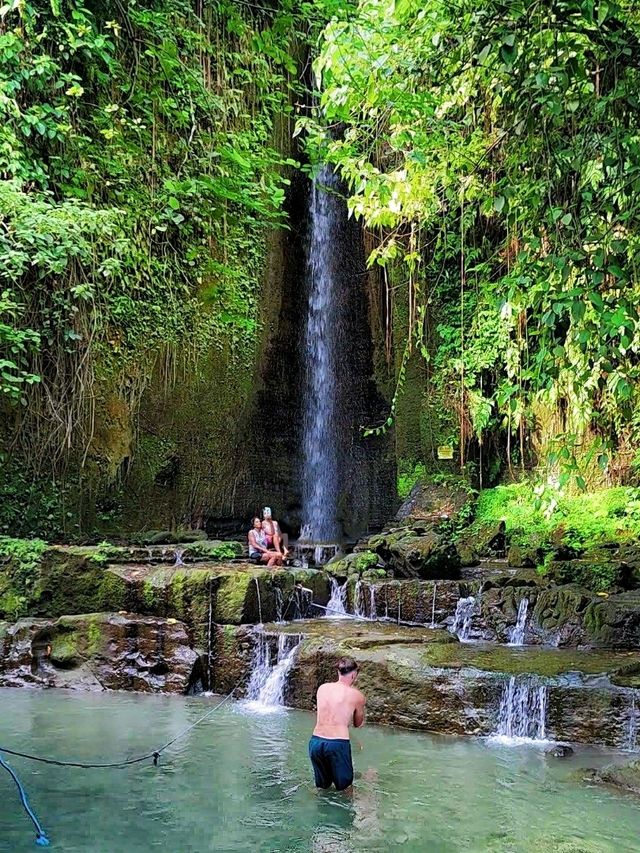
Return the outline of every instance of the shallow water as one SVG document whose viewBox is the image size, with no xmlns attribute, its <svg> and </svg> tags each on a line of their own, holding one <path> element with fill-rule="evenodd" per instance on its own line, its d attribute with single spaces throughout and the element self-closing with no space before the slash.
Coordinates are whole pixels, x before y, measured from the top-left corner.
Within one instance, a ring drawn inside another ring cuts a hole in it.
<svg viewBox="0 0 640 853">
<path fill-rule="evenodd" d="M 296 711 L 256 715 L 240 703 L 226 705 L 163 755 L 157 769 L 151 762 L 119 770 L 83 770 L 36 765 L 17 758 L 11 761 L 26 787 L 33 807 L 59 852 L 201 851 L 332 851 L 386 851 L 390 849 L 434 853 L 469 851 L 480 853 L 638 851 L 640 808 L 633 799 L 572 780 L 579 767 L 606 764 L 612 755 L 583 748 L 567 762 L 546 757 L 540 748 L 503 746 L 469 739 L 454 739 L 369 726 L 356 734 L 364 749 L 353 748 L 356 771 L 361 774 L 352 802 L 341 794 L 314 791 L 306 752 L 312 721 L 310 715 Z M 111 760 L 144 752 L 170 739 L 220 699 L 1 689 L 0 744 L 59 758 Z M 33 831 L 19 804 L 13 783 L 0 767 L 0 851 L 34 851 Z"/>
</svg>

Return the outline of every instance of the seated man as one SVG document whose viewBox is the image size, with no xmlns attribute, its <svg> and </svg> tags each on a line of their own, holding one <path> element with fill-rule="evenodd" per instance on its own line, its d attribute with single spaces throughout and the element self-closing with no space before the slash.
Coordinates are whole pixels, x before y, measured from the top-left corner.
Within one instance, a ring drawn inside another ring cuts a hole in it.
<svg viewBox="0 0 640 853">
<path fill-rule="evenodd" d="M 263 517 L 262 528 L 263 532 L 266 536 L 268 547 L 272 547 L 285 558 L 288 554 L 287 548 L 282 549 L 282 534 L 279 527 L 278 522 L 273 519 L 270 507 L 264 507 L 263 512 Z"/>
<path fill-rule="evenodd" d="M 267 567 L 281 566 L 283 562 L 283 555 L 267 546 L 267 537 L 262 528 L 262 522 L 257 516 L 253 520 L 253 525 L 248 534 L 249 557 L 259 564 L 266 564 Z"/>
</svg>

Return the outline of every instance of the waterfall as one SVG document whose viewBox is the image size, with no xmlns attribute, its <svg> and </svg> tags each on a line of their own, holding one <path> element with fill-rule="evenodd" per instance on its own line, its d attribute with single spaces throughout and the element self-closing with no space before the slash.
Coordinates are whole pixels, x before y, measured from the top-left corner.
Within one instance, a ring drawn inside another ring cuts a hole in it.
<svg viewBox="0 0 640 853">
<path fill-rule="evenodd" d="M 293 595 L 293 602 L 294 606 L 293 619 L 302 619 L 306 617 L 313 595 L 312 591 L 301 587 L 295 587 Z"/>
<path fill-rule="evenodd" d="M 369 606 L 369 618 L 373 620 L 377 619 L 376 594 L 376 587 L 373 585 L 371 585 L 369 591 L 370 595 Z"/>
<path fill-rule="evenodd" d="M 503 690 L 500 703 L 498 725 L 496 735 L 500 740 L 516 742 L 524 740 L 544 741 L 546 737 L 547 687 L 527 678 L 521 679 L 512 676 Z"/>
<path fill-rule="evenodd" d="M 262 624 L 263 622 L 262 614 L 261 601 L 259 582 L 258 577 L 254 577 L 255 584 L 256 588 L 257 601 L 259 618 L 259 623 Z"/>
<path fill-rule="evenodd" d="M 185 549 L 181 548 L 176 548 L 174 553 L 175 557 L 174 566 L 184 566 L 183 558 Z"/>
<path fill-rule="evenodd" d="M 340 539 L 340 528 L 337 518 L 338 495 L 340 491 L 340 472 L 338 460 L 340 443 L 338 392 L 340 366 L 336 343 L 340 342 L 341 297 L 337 274 L 341 260 L 339 256 L 339 241 L 335 240 L 344 215 L 343 204 L 336 193 L 337 179 L 330 167 L 325 166 L 313 183 L 310 210 L 310 239 L 308 257 L 309 296 L 305 338 L 305 359 L 307 366 L 306 393 L 304 403 L 302 526 L 301 540 L 318 543 L 334 543 Z"/>
<path fill-rule="evenodd" d="M 457 604 L 453 622 L 450 629 L 451 633 L 456 634 L 461 641 L 468 641 L 469 637 L 476 605 L 476 600 L 474 596 L 470 596 L 463 598 L 459 598 Z"/>
<path fill-rule="evenodd" d="M 366 619 L 366 613 L 364 603 L 364 594 L 362 588 L 362 583 L 359 578 L 355 585 L 354 592 L 354 614 L 357 618 Z"/>
<path fill-rule="evenodd" d="M 337 618 L 348 615 L 346 610 L 347 598 L 347 580 L 341 586 L 336 578 L 330 576 L 331 590 L 331 596 L 326 607 L 326 616 L 330 618 Z"/>
<path fill-rule="evenodd" d="M 438 583 L 434 582 L 433 591 L 432 605 L 432 609 L 431 628 L 435 628 L 435 620 L 436 600 L 437 584 Z"/>
<path fill-rule="evenodd" d="M 208 638 L 207 643 L 208 643 L 207 666 L 207 688 L 208 690 L 211 683 L 212 663 L 212 624 L 213 606 L 212 585 L 211 578 L 209 578 L 209 594 L 208 617 Z"/>
<path fill-rule="evenodd" d="M 524 597 L 519 604 L 516 623 L 514 627 L 508 630 L 509 641 L 508 645 L 515 646 L 520 646 L 524 644 L 524 635 L 529 603 L 528 598 Z"/>
<path fill-rule="evenodd" d="M 276 623 L 280 623 L 284 622 L 284 599 L 282 591 L 279 587 L 274 587 L 275 604 L 276 614 Z"/>
<path fill-rule="evenodd" d="M 628 727 L 628 731 L 626 749 L 630 751 L 636 751 L 638 747 L 637 743 L 638 725 L 638 720 L 639 712 L 637 708 L 634 694 L 632 694 L 628 718 L 629 722 Z"/>
<path fill-rule="evenodd" d="M 284 706 L 284 692 L 288 676 L 294 664 L 297 651 L 301 641 L 301 635 L 283 634 L 278 635 L 276 660 L 272 662 L 271 642 L 273 638 L 258 631 L 251 673 L 247 689 L 248 708 L 262 712 L 268 712 Z"/>
</svg>

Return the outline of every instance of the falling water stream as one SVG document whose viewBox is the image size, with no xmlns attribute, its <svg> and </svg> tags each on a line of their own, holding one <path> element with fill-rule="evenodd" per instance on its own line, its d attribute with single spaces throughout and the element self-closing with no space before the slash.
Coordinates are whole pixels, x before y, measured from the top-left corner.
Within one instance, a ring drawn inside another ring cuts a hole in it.
<svg viewBox="0 0 640 853">
<path fill-rule="evenodd" d="M 546 734 L 547 687 L 537 683 L 532 679 L 512 676 L 504 687 L 501 698 L 497 730 L 494 737 L 506 743 L 520 743 L 524 741 L 545 741 Z"/>
<path fill-rule="evenodd" d="M 342 202 L 336 193 L 337 180 L 331 168 L 325 166 L 313 182 L 310 207 L 310 237 L 308 255 L 309 296 L 305 338 L 305 357 L 307 368 L 303 446 L 304 462 L 301 540 L 314 543 L 336 543 L 340 537 L 340 526 L 338 522 L 338 497 L 340 489 L 338 399 L 340 361 L 339 352 L 342 301 L 338 286 L 339 244 L 336 235 L 342 216 Z"/>
<path fill-rule="evenodd" d="M 347 602 L 347 580 L 341 585 L 336 578 L 330 576 L 331 591 L 331 595 L 326 607 L 326 616 L 330 618 L 339 618 L 349 615 L 346 608 Z"/>
<path fill-rule="evenodd" d="M 251 673 L 247 689 L 247 707 L 258 712 L 268 712 L 284 707 L 284 693 L 288 675 L 295 661 L 295 657 L 302 638 L 298 635 L 284 634 L 278 635 L 276 657 L 273 661 L 272 648 L 273 638 L 258 630 Z"/>
<path fill-rule="evenodd" d="M 526 597 L 520 601 L 517 614 L 516 625 L 509 630 L 509 645 L 514 646 L 520 646 L 524 644 L 524 638 L 529 602 Z"/>
<path fill-rule="evenodd" d="M 469 638 L 473 617 L 476 607 L 476 600 L 474 596 L 460 597 L 457 603 L 453 622 L 451 626 L 450 631 L 458 637 L 460 641 L 467 641 Z"/>
</svg>

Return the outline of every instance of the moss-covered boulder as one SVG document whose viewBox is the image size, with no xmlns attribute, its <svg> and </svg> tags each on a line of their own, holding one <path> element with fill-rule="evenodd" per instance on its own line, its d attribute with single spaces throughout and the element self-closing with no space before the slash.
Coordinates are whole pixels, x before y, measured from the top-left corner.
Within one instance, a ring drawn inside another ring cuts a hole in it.
<svg viewBox="0 0 640 853">
<path fill-rule="evenodd" d="M 523 531 L 513 531 L 509 537 L 509 546 L 507 552 L 507 557 L 508 565 L 515 568 L 523 568 L 525 567 L 534 568 L 543 563 L 546 554 L 550 550 L 548 542 L 545 537 L 538 533 L 527 533 Z"/>
<path fill-rule="evenodd" d="M 370 550 L 365 550 L 349 554 L 339 559 L 332 560 L 326 564 L 325 569 L 328 573 L 337 577 L 349 577 L 355 575 L 359 576 L 374 569 L 383 567 L 381 559 L 378 554 Z"/>
<path fill-rule="evenodd" d="M 455 546 L 450 540 L 434 531 L 429 531 L 420 536 L 412 535 L 393 540 L 389 544 L 389 563 L 395 575 L 399 577 L 429 579 L 454 579 L 460 576 L 461 561 Z"/>
<path fill-rule="evenodd" d="M 5 559 L 0 565 L 0 618 L 14 619 L 23 615 L 54 616 L 100 610 L 126 609 L 129 603 L 127 585 L 119 578 L 105 571 L 106 557 L 96 548 L 44 546 L 36 557 L 19 552 Z"/>
<path fill-rule="evenodd" d="M 495 522 L 475 524 L 471 527 L 466 528 L 456 536 L 455 542 L 463 567 L 474 566 L 478 564 L 482 558 L 500 558 L 504 557 L 506 550 L 505 522 L 502 520 Z"/>
<path fill-rule="evenodd" d="M 250 563 L 226 563 L 216 564 L 198 563 L 184 566 L 121 565 L 108 567 L 107 572 L 116 574 L 127 584 L 133 611 L 151 615 L 170 616 L 183 621 L 194 629 L 197 642 L 202 643 L 210 623 L 233 624 L 237 625 L 295 618 L 303 615 L 312 601 L 325 606 L 329 598 L 329 579 L 324 572 L 308 569 L 270 571 Z"/>
</svg>

